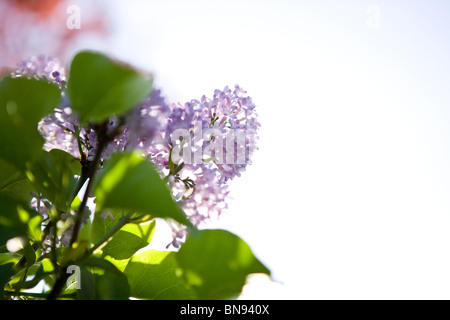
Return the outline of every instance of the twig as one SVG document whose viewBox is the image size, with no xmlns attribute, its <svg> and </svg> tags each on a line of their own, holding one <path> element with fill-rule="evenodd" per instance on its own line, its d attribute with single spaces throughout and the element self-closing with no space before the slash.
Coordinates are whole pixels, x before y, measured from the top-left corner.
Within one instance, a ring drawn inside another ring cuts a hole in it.
<svg viewBox="0 0 450 320">
<path fill-rule="evenodd" d="M 99 248 L 108 242 L 110 238 L 114 236 L 121 228 L 129 222 L 129 218 L 130 216 L 129 214 L 124 216 L 115 224 L 113 228 L 98 241 L 97 242 L 88 252 L 88 256 L 92 254 Z"/>
<path fill-rule="evenodd" d="M 88 169 L 87 174 L 86 180 L 89 179 L 82 201 L 78 209 L 77 215 L 75 217 L 75 221 L 72 232 L 71 237 L 68 244 L 69 248 L 72 248 L 73 244 L 77 241 L 83 218 L 84 213 L 87 203 L 94 176 L 96 172 L 97 168 L 100 163 L 102 153 L 104 149 L 108 142 L 108 138 L 106 135 L 108 122 L 104 122 L 98 127 L 97 134 L 99 140 L 96 154 L 94 160 L 90 164 Z M 53 288 L 47 298 L 49 300 L 53 300 L 57 298 L 61 292 L 69 275 L 67 272 L 67 267 L 63 266 L 59 271 Z"/>
</svg>

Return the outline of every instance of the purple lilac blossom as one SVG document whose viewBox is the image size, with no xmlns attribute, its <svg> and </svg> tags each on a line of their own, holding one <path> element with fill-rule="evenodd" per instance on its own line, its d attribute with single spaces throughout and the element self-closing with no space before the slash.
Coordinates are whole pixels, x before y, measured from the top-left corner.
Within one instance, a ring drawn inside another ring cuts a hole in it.
<svg viewBox="0 0 450 320">
<path fill-rule="evenodd" d="M 51 57 L 40 55 L 41 56 L 36 56 L 20 62 L 18 64 L 15 73 L 16 76 L 24 76 L 40 78 L 44 78 L 50 81 L 58 83 L 65 80 L 65 71 L 61 63 L 58 59 Z"/>
<path fill-rule="evenodd" d="M 182 143 L 176 136 L 169 138 L 178 129 L 185 129 L 190 136 L 191 149 L 186 152 L 195 153 L 195 149 L 199 148 L 202 152 L 202 161 L 195 161 L 184 162 L 182 168 L 172 180 L 172 188 L 175 197 L 192 223 L 197 226 L 214 217 L 218 217 L 227 207 L 227 199 L 229 194 L 227 182 L 242 173 L 251 162 L 251 155 L 256 148 L 257 132 L 260 127 L 254 105 L 251 99 L 242 88 L 236 85 L 233 91 L 227 87 L 222 91 L 216 89 L 212 99 L 203 96 L 200 100 L 192 100 L 184 104 L 171 104 L 171 112 L 168 117 L 165 136 L 167 144 L 173 149 L 173 143 Z M 221 162 L 217 157 L 221 150 L 215 150 L 210 160 L 204 158 L 204 151 L 219 139 L 221 140 L 222 152 Z M 178 229 L 174 228 L 172 245 L 177 247 L 185 234 Z M 213 132 L 214 138 L 202 133 L 208 130 Z M 235 138 L 239 133 L 242 138 Z M 193 154 L 188 159 L 193 159 Z"/>
<path fill-rule="evenodd" d="M 166 136 L 170 136 L 176 129 L 185 129 L 191 131 L 191 141 L 195 141 L 196 130 L 200 129 L 204 134 L 208 130 L 214 133 L 214 138 L 202 137 L 200 141 L 200 146 L 204 155 L 207 148 L 218 139 L 221 139 L 219 146 L 223 146 L 221 160 L 217 155 L 208 161 L 210 167 L 217 167 L 220 171 L 220 178 L 221 182 L 226 182 L 236 176 L 240 176 L 241 172 L 245 171 L 247 165 L 251 163 L 251 155 L 256 148 L 257 132 L 260 126 L 252 99 L 245 95 L 246 91 L 236 85 L 233 91 L 227 87 L 222 91 L 216 89 L 212 99 L 203 96 L 200 100 L 192 100 L 184 105 L 172 105 L 172 113 L 169 115 L 168 124 L 166 128 Z M 240 134 L 241 138 L 235 138 Z M 203 159 L 205 163 L 209 159 Z M 216 153 L 221 150 L 215 150 Z"/>
</svg>

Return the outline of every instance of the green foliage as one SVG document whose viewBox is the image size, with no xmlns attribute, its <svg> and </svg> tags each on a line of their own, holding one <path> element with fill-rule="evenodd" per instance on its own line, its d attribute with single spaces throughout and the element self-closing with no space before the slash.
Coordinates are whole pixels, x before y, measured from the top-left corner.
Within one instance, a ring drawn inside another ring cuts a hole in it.
<svg viewBox="0 0 450 320">
<path fill-rule="evenodd" d="M 181 272 L 181 277 L 190 288 L 195 291 L 200 299 L 226 299 L 236 297 L 241 291 L 247 276 L 252 273 L 263 273 L 270 274 L 269 270 L 258 260 L 255 257 L 247 244 L 237 236 L 225 230 L 203 230 L 192 233 L 188 238 L 176 256 Z"/>
<path fill-rule="evenodd" d="M 140 218 L 140 221 L 148 220 L 156 217 L 171 218 L 181 223 L 185 224 L 189 223 L 177 203 L 173 201 L 171 194 L 166 185 L 162 180 L 153 165 L 136 151 L 131 153 L 121 153 L 113 155 L 104 165 L 104 167 L 97 180 L 95 187 L 95 194 L 97 201 L 97 210 L 112 209 L 126 210 L 139 213 L 133 217 Z"/>
<path fill-rule="evenodd" d="M 10 275 L 13 269 L 14 265 L 15 264 L 11 262 L 1 265 L 0 266 L 0 299 L 3 299 L 4 287 L 9 281 Z"/>
<path fill-rule="evenodd" d="M 40 216 L 35 212 L 34 212 L 27 207 L 26 203 L 0 194 L 0 248 L 4 249 L 8 240 L 17 237 L 26 237 L 37 233 L 38 231 L 34 230 L 36 227 L 36 221 L 40 221 Z"/>
<path fill-rule="evenodd" d="M 104 255 L 108 255 L 115 259 L 121 259 L 119 260 L 127 259 L 134 255 L 138 250 L 150 244 L 154 234 L 156 222 L 152 221 L 150 222 L 146 222 L 139 224 L 127 224 L 121 228 L 107 244 L 103 247 L 102 251 Z M 120 222 L 118 217 L 114 217 L 114 220 L 109 217 L 103 219 L 100 214 L 97 213 L 94 219 L 91 231 L 91 238 L 94 243 L 98 242 L 106 234 L 110 233 L 116 225 Z"/>
<path fill-rule="evenodd" d="M 129 110 L 143 100 L 152 91 L 152 76 L 141 74 L 130 67 L 120 63 L 116 62 L 105 56 L 94 52 L 82 52 L 75 56 L 71 65 L 68 86 L 68 90 L 71 100 L 73 109 L 79 113 L 82 122 L 90 121 L 99 122 L 104 121 L 114 114 L 121 114 Z"/>
<path fill-rule="evenodd" d="M 81 160 L 61 150 L 43 151 L 44 141 L 37 129 L 38 122 L 56 108 L 62 94 L 58 87 L 43 80 L 7 77 L 0 81 L 0 298 L 23 297 L 29 299 L 54 298 L 73 299 L 128 299 L 132 297 L 144 299 L 226 299 L 236 297 L 241 291 L 247 276 L 252 273 L 270 273 L 254 256 L 247 244 L 237 236 L 223 230 L 197 230 L 190 222 L 167 188 L 167 179 L 162 179 L 153 164 L 137 152 L 123 152 L 112 155 L 104 161 L 88 160 L 84 154 Z M 103 122 L 114 116 L 124 116 L 151 92 L 152 78 L 98 53 L 82 52 L 73 59 L 67 86 L 68 93 L 73 109 L 80 117 L 82 125 L 88 122 L 92 128 L 100 128 Z M 145 249 L 152 241 L 156 229 L 155 217 L 173 220 L 187 228 L 189 235 L 178 252 Z M 87 198 L 95 195 L 96 203 L 95 211 L 88 219 Z M 26 292 L 42 281 L 47 285 L 42 294 L 31 294 Z M 31 197 L 36 198 L 38 210 L 45 207 L 47 213 L 43 216 L 30 208 Z M 71 231 L 70 241 L 65 243 L 52 241 L 57 237 L 62 237 L 67 231 Z M 171 172 L 177 174 L 182 168 L 171 163 Z M 103 135 L 98 138 L 108 144 L 106 131 L 97 131 Z M 86 181 L 86 192 L 78 193 Z M 80 128 L 75 128 L 74 135 L 80 134 Z"/>
<path fill-rule="evenodd" d="M 77 176 L 81 174 L 81 166 L 79 161 L 71 155 L 61 150 L 54 149 L 49 152 L 42 152 L 41 157 L 27 170 L 26 174 L 29 180 L 33 185 L 35 190 L 55 205 L 58 210 L 67 212 L 75 195 L 78 180 Z"/>
<path fill-rule="evenodd" d="M 80 279 L 81 283 L 80 288 L 77 292 L 77 298 L 84 300 L 90 300 L 94 299 L 99 300 L 127 300 L 130 295 L 130 287 L 128 283 L 127 277 L 110 262 L 101 258 L 93 257 L 81 261 L 81 272 Z"/>
<path fill-rule="evenodd" d="M 0 160 L 0 194 L 6 195 L 16 199 L 25 201 L 30 198 L 30 192 L 32 189 L 32 187 L 24 172 L 23 172 L 7 162 L 1 159 Z"/>
<path fill-rule="evenodd" d="M 37 124 L 43 117 L 51 112 L 57 105 L 60 98 L 60 91 L 56 86 L 43 80 L 5 77 L 0 83 L 0 158 L 8 162 L 19 169 L 25 170 L 28 163 L 32 163 L 40 155 L 44 140 L 37 130 Z"/>
<path fill-rule="evenodd" d="M 176 300 L 195 299 L 196 297 L 195 293 L 188 289 L 180 278 L 178 277 L 176 272 L 178 267 L 175 257 L 176 253 L 174 252 L 152 250 L 148 250 L 132 257 L 124 270 L 125 275 L 127 275 L 130 286 L 132 296 L 145 299 L 157 299 L 168 300 L 172 299 Z"/>
</svg>

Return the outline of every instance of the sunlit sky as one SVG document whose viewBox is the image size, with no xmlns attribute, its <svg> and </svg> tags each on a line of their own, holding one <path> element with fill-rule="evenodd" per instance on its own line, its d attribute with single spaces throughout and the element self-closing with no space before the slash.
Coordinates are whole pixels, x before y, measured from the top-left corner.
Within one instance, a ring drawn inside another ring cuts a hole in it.
<svg viewBox="0 0 450 320">
<path fill-rule="evenodd" d="M 258 149 L 248 170 L 231 184 L 230 210 L 210 226 L 228 229 L 245 239 L 258 258 L 271 268 L 273 283 L 261 278 L 245 290 L 243 297 L 251 299 L 407 299 L 450 298 L 450 199 L 450 141 L 450 58 L 450 1 L 286 1 L 169 1 L 104 1 L 114 36 L 102 43 L 87 39 L 79 47 L 102 50 L 155 74 L 156 84 L 172 102 L 183 102 L 206 95 L 210 97 L 215 89 L 239 84 L 253 97 L 262 125 Z M 72 1 L 82 7 L 84 1 Z"/>
</svg>

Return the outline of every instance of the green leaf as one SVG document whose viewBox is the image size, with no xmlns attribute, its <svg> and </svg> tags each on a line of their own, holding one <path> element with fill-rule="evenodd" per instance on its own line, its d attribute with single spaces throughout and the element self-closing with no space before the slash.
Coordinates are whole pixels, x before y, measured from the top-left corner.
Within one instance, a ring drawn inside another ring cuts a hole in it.
<svg viewBox="0 0 450 320">
<path fill-rule="evenodd" d="M 109 256 L 105 256 L 104 259 L 112 263 L 116 268 L 122 272 L 124 272 L 127 265 L 130 260 L 131 259 L 117 260 Z"/>
<path fill-rule="evenodd" d="M 172 197 L 167 185 L 163 182 L 155 168 L 147 159 L 142 157 L 138 151 L 131 153 L 119 153 L 112 156 L 105 164 L 94 185 L 95 194 L 97 203 L 96 207 L 99 212 L 105 209 L 118 209 L 127 212 L 138 212 L 144 214 L 150 214 L 145 220 L 149 220 L 156 217 L 167 218 L 171 218 L 181 223 L 189 225 L 189 222 L 184 214 Z"/>
<path fill-rule="evenodd" d="M 26 169 L 27 163 L 31 163 L 38 158 L 44 144 L 44 140 L 37 129 L 38 122 L 46 115 L 50 113 L 57 106 L 60 99 L 60 90 L 55 85 L 51 84 L 44 80 L 5 77 L 0 83 L 0 157 L 14 166 L 22 170 Z"/>
<path fill-rule="evenodd" d="M 96 287 L 97 295 L 96 299 L 107 300 L 128 300 L 130 292 L 130 288 L 127 279 L 124 275 L 120 275 L 116 273 L 108 272 L 102 275 L 95 275 L 95 282 Z"/>
<path fill-rule="evenodd" d="M 192 233 L 188 237 L 176 256 L 177 261 L 181 272 L 181 276 L 187 285 L 198 294 L 199 299 L 227 299 L 234 298 L 240 293 L 248 275 L 252 273 L 263 273 L 270 274 L 270 271 L 255 257 L 247 244 L 237 236 L 225 230 L 202 230 Z"/>
<path fill-rule="evenodd" d="M 127 277 L 110 262 L 101 258 L 95 257 L 91 257 L 80 262 L 81 280 L 81 288 L 77 292 L 79 299 L 88 300 L 125 300 L 129 298 L 130 292 L 130 287 L 127 280 Z"/>
<path fill-rule="evenodd" d="M 97 122 L 104 121 L 114 114 L 118 115 L 123 113 L 135 106 L 151 93 L 152 87 L 152 76 L 141 74 L 128 66 L 115 61 L 99 53 L 85 51 L 76 55 L 73 60 L 70 69 L 70 73 L 68 81 L 68 91 L 72 104 L 73 109 L 79 113 L 82 122 L 92 121 Z"/>
<path fill-rule="evenodd" d="M 129 258 L 135 254 L 138 250 L 148 245 L 150 242 L 153 236 L 155 228 L 155 221 L 149 223 L 137 224 L 128 224 L 123 227 L 120 231 L 118 231 L 102 250 L 103 250 L 103 254 L 108 255 L 116 259 L 122 260 Z"/>
<path fill-rule="evenodd" d="M 91 273 L 89 269 L 85 267 L 81 267 L 80 270 L 80 275 L 79 279 L 80 283 L 80 288 L 81 289 L 77 290 L 77 295 L 78 299 L 83 300 L 92 300 L 96 298 L 95 281 L 94 275 Z"/>
<path fill-rule="evenodd" d="M 34 218 L 39 215 L 28 208 L 27 204 L 10 197 L 0 194 L 0 247 L 4 245 L 10 239 L 14 237 L 28 237 L 29 229 L 28 222 L 33 221 L 32 225 L 36 225 L 35 219 L 40 219 L 40 217 Z"/>
<path fill-rule="evenodd" d="M 110 231 L 119 221 L 123 215 L 122 211 L 118 210 L 109 210 L 107 216 L 102 217 L 103 213 L 99 212 L 100 211 L 95 212 L 94 218 L 92 222 L 92 225 L 90 229 L 90 238 L 89 238 L 92 243 L 96 243 Z"/>
<path fill-rule="evenodd" d="M 42 239 L 42 231 L 41 227 L 42 223 L 42 219 L 41 215 L 33 213 L 33 214 L 27 222 L 28 232 L 29 237 L 34 241 L 41 241 Z"/>
<path fill-rule="evenodd" d="M 54 149 L 48 152 L 42 151 L 40 159 L 34 163 L 26 173 L 29 179 L 37 191 L 50 201 L 61 211 L 67 212 L 75 195 L 78 180 L 77 176 L 81 174 L 81 165 L 78 159 L 68 153 L 58 149 Z"/>
<path fill-rule="evenodd" d="M 15 264 L 16 263 L 20 260 L 21 256 L 20 254 L 16 253 L 4 252 L 6 253 L 0 253 L 0 265 L 6 264 L 7 263 L 11 263 Z"/>
<path fill-rule="evenodd" d="M 124 272 L 128 279 L 130 286 L 130 295 L 137 298 L 157 300 L 177 300 L 196 299 L 196 294 L 187 288 L 176 274 L 177 266 L 175 258 L 176 252 L 152 250 L 148 250 L 132 257 L 128 263 Z"/>
<path fill-rule="evenodd" d="M 7 264 L 0 265 L 0 300 L 3 299 L 4 287 L 9 280 L 12 272 L 13 266 L 14 268 L 14 263 L 5 263 Z"/>
<path fill-rule="evenodd" d="M 32 247 L 29 241 L 25 241 L 23 251 L 23 253 L 26 259 L 26 263 L 27 267 L 31 267 L 36 261 L 36 253 L 34 249 Z"/>
<path fill-rule="evenodd" d="M 87 258 L 80 261 L 79 265 L 81 266 L 93 268 L 98 268 L 103 270 L 106 272 L 116 273 L 120 275 L 122 273 L 114 264 L 109 261 L 97 256 L 91 256 Z"/>
<path fill-rule="evenodd" d="M 32 187 L 25 174 L 14 166 L 5 161 L 0 158 L 0 194 L 4 194 L 11 197 L 16 199 L 25 201 L 30 199 L 30 192 L 32 191 Z"/>
</svg>

